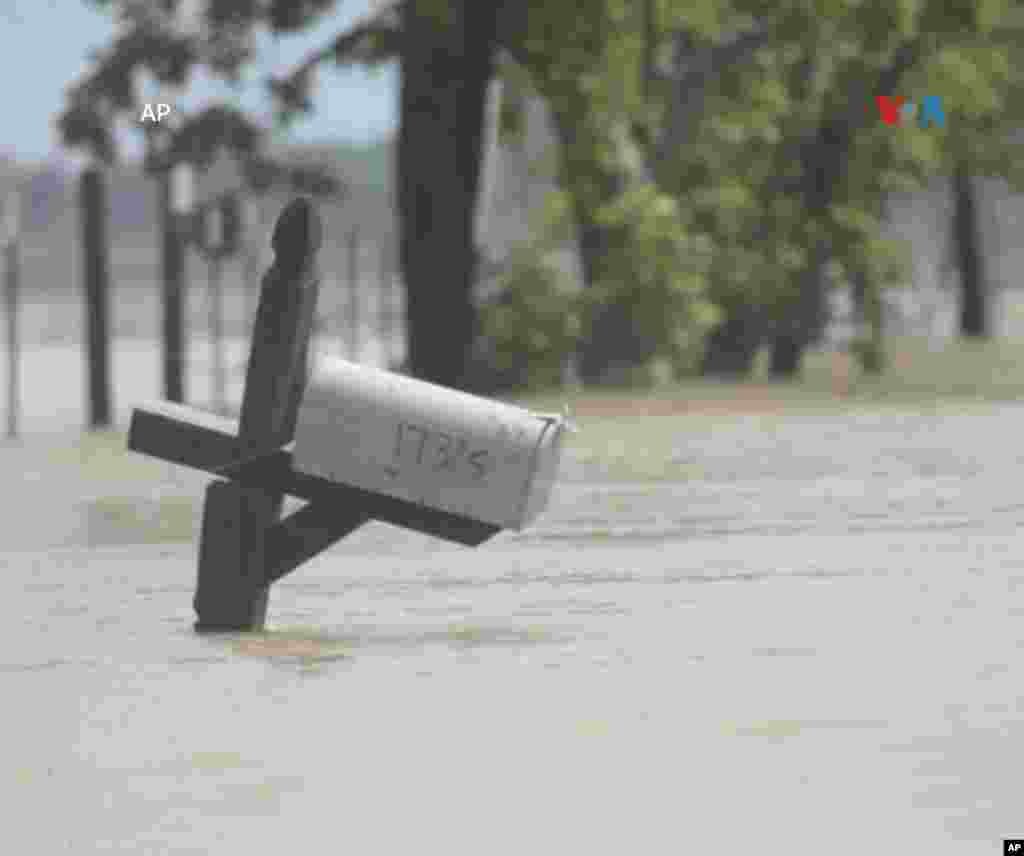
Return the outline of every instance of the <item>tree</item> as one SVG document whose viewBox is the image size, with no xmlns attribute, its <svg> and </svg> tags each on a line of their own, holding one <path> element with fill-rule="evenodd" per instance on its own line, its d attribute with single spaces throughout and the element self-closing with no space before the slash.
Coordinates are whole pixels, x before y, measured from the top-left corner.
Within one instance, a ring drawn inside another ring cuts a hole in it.
<svg viewBox="0 0 1024 856">
<path fill-rule="evenodd" d="M 746 372 L 760 343 L 773 343 L 772 368 L 779 377 L 795 377 L 804 350 L 824 326 L 825 290 L 831 282 L 853 281 L 867 295 L 898 276 L 897 253 L 878 238 L 885 194 L 917 185 L 949 164 L 949 133 L 909 128 L 896 133 L 878 122 L 872 99 L 901 89 L 950 94 L 950 126 L 1004 127 L 1012 114 L 999 118 L 1002 99 L 1013 89 L 1011 48 L 1019 35 L 1016 3 L 862 0 L 769 3 L 759 0 L 697 5 L 676 0 L 585 0 L 580 4 L 486 0 L 404 0 L 339 35 L 302 65 L 272 84 L 285 116 L 313 108 L 308 87 L 323 61 L 372 63 L 396 58 L 402 66 L 401 120 L 397 160 L 399 211 L 413 373 L 443 383 L 466 386 L 478 321 L 472 293 L 475 270 L 471 225 L 476 196 L 487 79 L 504 68 L 495 60 L 505 52 L 548 102 L 560 135 L 560 192 L 554 208 L 569 212 L 580 237 L 587 284 L 580 301 L 587 378 L 598 379 L 615 363 L 665 358 L 680 370 L 705 341 L 704 369 Z M 223 46 L 219 68 L 238 68 L 255 26 L 286 32 L 306 28 L 335 6 L 327 0 L 257 6 L 240 0 L 215 0 L 208 11 L 206 40 Z M 964 147 L 985 143 L 989 165 L 1006 173 L 1006 155 L 979 130 L 964 135 Z"/>
<path fill-rule="evenodd" d="M 957 267 L 960 273 L 961 291 L 959 318 L 959 332 L 964 337 L 980 339 L 988 338 L 990 334 L 984 254 L 982 250 L 977 207 L 977 189 L 966 163 L 958 160 L 953 171 L 953 243 Z"/>
<path fill-rule="evenodd" d="M 718 33 L 710 21 L 679 19 L 660 38 L 678 40 L 680 23 L 689 49 L 674 60 L 678 80 L 700 64 L 700 55 L 760 33 L 765 41 L 703 82 L 699 95 L 686 98 L 689 145 L 679 148 L 654 175 L 660 187 L 690 205 L 715 248 L 715 259 L 707 278 L 707 290 L 723 316 L 709 337 L 703 366 L 710 371 L 745 373 L 760 342 L 772 343 L 772 373 L 785 379 L 797 375 L 803 350 L 820 335 L 825 321 L 825 290 L 831 281 L 851 281 L 870 294 L 900 277 L 897 251 L 879 238 L 885 194 L 918 187 L 925 177 L 949 169 L 952 139 L 972 162 L 1003 175 L 1009 170 L 1004 132 L 1022 113 L 1003 108 L 1021 90 L 1011 71 L 1020 24 L 1010 3 L 749 3 L 741 1 L 719 10 Z M 913 92 L 941 92 L 949 104 L 958 135 L 934 129 L 891 129 L 880 125 L 873 108 L 875 95 L 891 95 L 905 86 Z"/>
<path fill-rule="evenodd" d="M 856 278 L 869 268 L 870 290 L 879 288 L 879 271 L 888 266 L 887 278 L 894 279 L 890 255 L 873 264 L 866 251 L 877 247 L 881 204 L 887 191 L 920 187 L 925 177 L 950 172 L 959 152 L 979 170 L 1009 175 L 1007 130 L 1022 118 L 1019 110 L 1006 109 L 1019 95 L 1019 81 L 1013 81 L 1014 44 L 1019 42 L 1019 20 L 1013 3 L 926 3 L 860 7 L 851 25 L 842 29 L 862 45 L 860 52 L 836 65 L 832 76 L 834 92 L 863 93 L 863 81 L 872 81 L 875 95 L 893 95 L 902 89 L 913 94 L 940 94 L 948 116 L 945 128 L 887 127 L 853 101 L 826 100 L 824 116 L 840 123 L 839 146 L 833 140 L 826 149 L 812 145 L 810 161 L 818 172 L 817 193 L 808 194 L 810 171 L 805 170 L 804 211 L 821 226 L 823 246 L 817 243 L 803 282 L 804 300 L 789 304 L 783 335 L 774 337 L 772 360 L 776 375 L 790 378 L 798 372 L 802 349 L 820 334 L 823 278 L 816 270 L 836 260 Z"/>
<path fill-rule="evenodd" d="M 478 179 L 486 90 L 497 45 L 498 20 L 505 14 L 503 2 L 411 0 L 386 7 L 379 14 L 340 34 L 291 73 L 269 81 L 283 121 L 314 108 L 308 91 L 317 67 L 325 61 L 371 63 L 397 57 L 402 64 L 401 117 L 397 156 L 401 259 L 407 291 L 407 323 L 411 372 L 423 378 L 452 386 L 469 385 L 467 369 L 477 324 L 472 294 L 476 263 L 471 231 Z M 201 63 L 229 79 L 251 58 L 252 35 L 261 26 L 275 33 L 293 33 L 315 25 L 337 5 L 331 0 L 276 0 L 260 5 L 242 0 L 210 0 L 200 35 L 180 38 L 180 57 L 185 68 Z M 151 68 L 162 81 L 169 73 L 158 57 L 177 42 L 169 38 L 133 63 Z M 161 12 L 174 12 L 176 1 L 159 3 Z"/>
<path fill-rule="evenodd" d="M 187 85 L 192 67 L 200 62 L 232 79 L 249 54 L 246 37 L 223 18 L 224 10 L 215 4 L 207 13 L 224 26 L 197 32 L 182 30 L 175 17 L 177 2 L 109 1 L 92 4 L 115 9 L 120 26 L 110 47 L 94 54 L 92 68 L 68 89 L 66 106 L 56 122 L 65 145 L 82 149 L 99 162 L 109 164 L 118 158 L 114 127 L 119 118 L 137 119 L 140 114 L 139 72 L 146 71 L 163 86 L 181 88 Z M 164 274 L 163 307 L 164 396 L 172 401 L 184 401 L 185 328 L 184 246 L 180 227 L 171 211 L 171 169 L 184 161 L 200 167 L 209 163 L 219 145 L 241 158 L 252 189 L 259 192 L 274 182 L 316 195 L 336 195 L 341 189 L 336 179 L 325 171 L 307 167 L 288 168 L 263 156 L 265 130 L 239 110 L 214 106 L 181 122 L 170 133 L 151 124 L 141 125 L 146 138 L 145 169 L 159 180 L 162 265 Z"/>
<path fill-rule="evenodd" d="M 579 311 L 584 320 L 583 376 L 594 381 L 617 361 L 637 362 L 664 351 L 688 350 L 694 337 L 680 334 L 687 318 L 701 314 L 694 273 L 678 263 L 685 246 L 675 202 L 662 194 L 652 200 L 630 160 L 637 151 L 629 133 L 630 112 L 642 109 L 627 69 L 639 68 L 633 15 L 628 3 L 593 0 L 569 6 L 534 0 L 527 3 L 433 0 L 401 2 L 344 34 L 275 85 L 295 109 L 312 109 L 307 95 L 313 69 L 322 61 L 371 62 L 394 56 L 403 65 L 403 89 L 398 156 L 400 212 L 413 370 L 440 380 L 435 369 L 420 365 L 435 350 L 449 366 L 444 373 L 452 377 L 457 363 L 473 359 L 471 345 L 480 333 L 472 293 L 475 269 L 471 224 L 476 192 L 487 81 L 492 74 L 522 70 L 550 106 L 561 141 L 559 170 L 563 200 L 580 238 L 587 287 Z M 458 42 L 468 32 L 475 41 L 471 51 Z M 443 228 L 437 222 L 442 207 L 452 224 Z M 448 165 L 454 153 L 459 159 L 455 176 Z M 498 53 L 511 57 L 513 63 L 498 64 Z M 658 305 L 663 296 L 671 305 L 671 312 Z M 630 289 L 640 289 L 645 299 L 636 300 Z"/>
<path fill-rule="evenodd" d="M 656 34 L 664 30 L 664 11 L 651 2 L 638 6 L 613 0 L 591 0 L 582 8 L 546 3 L 531 4 L 524 38 L 504 45 L 550 108 L 559 139 L 559 178 L 565 203 L 560 206 L 572 215 L 580 249 L 585 285 L 578 310 L 582 323 L 579 369 L 584 382 L 631 379 L 634 369 L 657 359 L 685 363 L 711 317 L 702 298 L 703 278 L 710 254 L 705 235 L 687 227 L 689 210 L 652 178 L 671 146 L 682 142 L 680 130 L 689 101 L 676 99 L 666 133 L 657 134 L 652 123 L 652 92 L 666 86 L 701 88 L 689 77 L 684 84 L 657 74 L 652 55 Z"/>
<path fill-rule="evenodd" d="M 422 379 L 455 386 L 473 387 L 469 373 L 472 351 L 479 329 L 473 290 L 477 277 L 474 226 L 484 134 L 487 87 L 493 73 L 498 37 L 499 4 L 468 0 L 455 0 L 443 6 L 422 2 L 407 2 L 402 9 L 400 122 L 397 151 L 397 186 L 401 264 L 407 288 L 408 355 L 411 370 Z"/>
<path fill-rule="evenodd" d="M 951 185 L 953 194 L 952 247 L 953 260 L 960 274 L 959 334 L 966 338 L 983 339 L 991 336 L 990 297 L 991 293 L 978 208 L 978 177 L 1003 177 L 1020 186 L 1021 169 L 1013 145 L 1007 145 L 1012 131 L 1019 133 L 1024 85 L 1024 65 L 1021 61 L 1018 48 L 1024 24 L 1024 9 L 1018 6 L 1009 10 L 1000 28 L 989 39 L 969 45 L 958 55 L 949 57 L 949 72 L 959 80 L 974 67 L 980 67 L 982 87 L 976 87 L 969 104 L 970 110 L 963 115 L 956 128 L 950 127 L 946 142 L 951 169 Z"/>
</svg>

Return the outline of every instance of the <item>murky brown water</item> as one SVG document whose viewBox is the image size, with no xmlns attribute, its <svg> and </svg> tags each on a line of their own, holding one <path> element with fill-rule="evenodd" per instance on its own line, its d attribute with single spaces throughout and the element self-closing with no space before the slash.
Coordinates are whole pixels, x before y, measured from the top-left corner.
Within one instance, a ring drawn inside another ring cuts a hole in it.
<svg viewBox="0 0 1024 856">
<path fill-rule="evenodd" d="M 1023 834 L 1024 680 L 1024 511 L 1014 439 L 1023 425 L 1021 411 L 1006 408 L 961 418 L 892 417 L 848 428 L 846 441 L 798 421 L 769 435 L 753 426 L 686 438 L 689 452 L 707 461 L 708 477 L 688 484 L 592 483 L 569 477 L 544 525 L 473 550 L 450 547 L 375 524 L 274 587 L 269 634 L 200 638 L 191 632 L 194 546 L 121 546 L 110 521 L 86 524 L 71 541 L 60 526 L 63 497 L 31 534 L 28 522 L 42 513 L 27 499 L 8 522 L 9 548 L 0 561 L 0 666 L 5 712 L 0 748 L 5 850 L 15 853 L 271 854 L 283 851 L 391 854 L 659 853 L 998 853 L 998 839 Z M 54 547 L 83 537 L 94 547 Z"/>
</svg>

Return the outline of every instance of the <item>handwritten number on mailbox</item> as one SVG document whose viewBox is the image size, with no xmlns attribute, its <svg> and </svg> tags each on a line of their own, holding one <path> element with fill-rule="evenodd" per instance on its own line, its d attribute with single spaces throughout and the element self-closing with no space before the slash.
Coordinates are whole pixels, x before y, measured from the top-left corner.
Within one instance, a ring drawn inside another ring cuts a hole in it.
<svg viewBox="0 0 1024 856">
<path fill-rule="evenodd" d="M 394 456 L 395 460 L 401 460 L 406 431 L 419 435 L 419 447 L 416 456 L 417 463 L 422 463 L 423 454 L 428 435 L 427 430 L 419 426 L 399 422 L 396 432 L 396 442 L 394 452 Z"/>
<path fill-rule="evenodd" d="M 395 447 L 394 450 L 393 457 L 395 461 L 399 461 L 401 457 L 401 450 L 404 431 L 404 423 L 399 422 L 397 426 L 396 433 Z"/>
<path fill-rule="evenodd" d="M 434 467 L 435 471 L 455 471 L 456 467 L 456 457 L 452 453 L 453 438 L 447 434 L 439 432 L 437 436 L 439 440 L 438 451 L 438 459 L 437 463 Z"/>
<path fill-rule="evenodd" d="M 429 442 L 432 450 L 427 461 L 433 459 L 433 471 L 459 472 L 459 461 L 464 460 L 471 466 L 473 480 L 478 481 L 484 478 L 489 468 L 489 454 L 484 450 L 470 451 L 469 442 L 463 437 L 454 437 L 443 432 L 431 431 L 421 426 L 401 422 L 397 425 L 394 452 L 394 459 L 399 462 L 404 458 L 408 461 L 406 435 L 411 433 L 417 436 L 418 442 L 414 439 L 415 457 L 417 465 L 424 465 L 424 454 Z"/>
<path fill-rule="evenodd" d="M 474 469 L 474 476 L 475 480 L 480 480 L 486 475 L 488 467 L 488 453 L 483 450 L 479 450 L 472 453 L 469 457 L 469 461 Z"/>
<path fill-rule="evenodd" d="M 417 464 L 422 464 L 424 451 L 429 434 L 425 428 L 409 424 L 408 429 L 415 432 L 419 435 L 419 446 L 417 452 Z"/>
</svg>

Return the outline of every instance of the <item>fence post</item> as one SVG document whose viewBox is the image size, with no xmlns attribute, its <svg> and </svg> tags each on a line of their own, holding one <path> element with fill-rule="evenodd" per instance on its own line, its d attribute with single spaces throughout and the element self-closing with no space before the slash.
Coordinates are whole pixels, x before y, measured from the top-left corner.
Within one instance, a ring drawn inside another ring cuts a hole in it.
<svg viewBox="0 0 1024 856">
<path fill-rule="evenodd" d="M 102 165 L 92 164 L 82 174 L 80 180 L 80 211 L 86 310 L 89 422 L 92 429 L 109 427 L 112 423 L 110 377 L 109 302 L 110 285 L 107 222 L 108 215 L 105 179 Z"/>
<path fill-rule="evenodd" d="M 180 227 L 184 211 L 180 210 L 191 203 L 190 198 L 176 198 L 185 193 L 189 176 L 185 165 L 165 165 L 158 175 L 158 206 L 160 242 L 161 291 L 162 314 L 161 325 L 162 355 L 162 376 L 165 399 L 182 404 L 186 396 L 187 343 L 186 338 L 186 243 Z"/>
</svg>

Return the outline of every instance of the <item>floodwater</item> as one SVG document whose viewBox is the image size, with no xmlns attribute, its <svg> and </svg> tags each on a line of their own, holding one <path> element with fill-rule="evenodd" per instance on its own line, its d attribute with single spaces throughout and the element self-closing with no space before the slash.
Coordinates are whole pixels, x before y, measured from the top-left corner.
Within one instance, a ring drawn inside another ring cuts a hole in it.
<svg viewBox="0 0 1024 856">
<path fill-rule="evenodd" d="M 26 437 L 60 434 L 88 424 L 83 345 L 65 341 L 60 343 L 33 344 L 20 352 L 18 366 L 19 385 L 17 407 L 19 435 Z M 132 409 L 141 402 L 159 399 L 162 395 L 162 358 L 158 342 L 149 339 L 120 337 L 111 344 L 111 395 L 116 424 L 126 425 Z M 187 359 L 183 374 L 188 401 L 198 406 L 212 406 L 214 399 L 215 343 L 201 336 L 192 336 L 189 341 Z M 398 353 L 397 344 L 384 341 L 371 328 L 364 328 L 361 349 L 354 353 L 337 341 L 318 335 L 313 351 L 314 359 L 323 355 L 353 359 L 366 365 L 385 366 Z M 249 341 L 238 336 L 225 338 L 222 343 L 225 372 L 225 396 L 229 404 L 237 406 L 241 399 Z M 9 367 L 5 359 L 0 382 L 4 423 L 6 428 Z"/>
<path fill-rule="evenodd" d="M 0 674 L 5 692 L 0 774 L 6 853 L 267 854 L 277 853 L 444 854 L 1000 853 L 999 839 L 1024 835 L 1024 564 L 1022 466 L 1013 445 L 1024 426 L 1024 408 L 1006 406 L 945 414 L 792 419 L 771 433 L 743 423 L 686 437 L 686 453 L 706 460 L 705 476 L 688 483 L 622 483 L 588 480 L 586 467 L 570 467 L 549 515 L 529 532 L 504 534 L 477 549 L 457 548 L 374 523 L 275 586 L 268 633 L 202 637 L 191 632 L 195 545 L 132 545 L 110 533 L 90 548 L 31 540 L 26 509 L 0 562 Z"/>
</svg>

